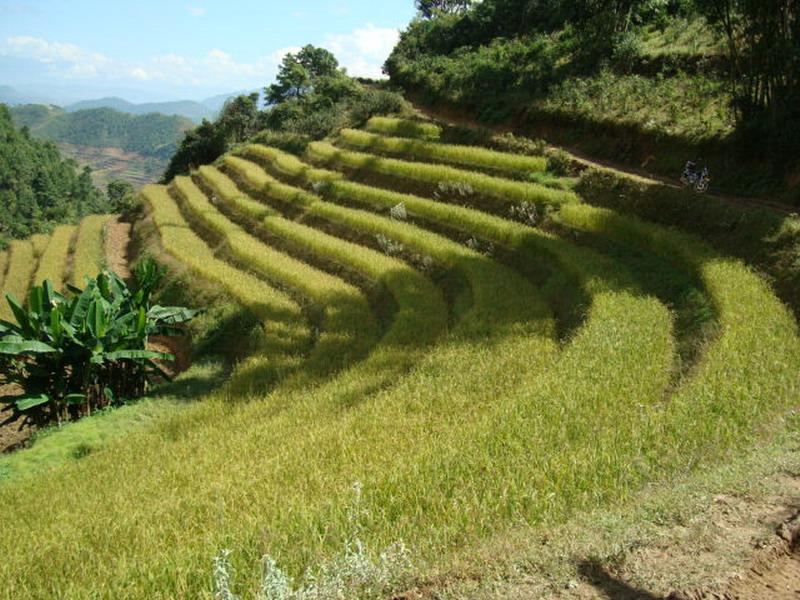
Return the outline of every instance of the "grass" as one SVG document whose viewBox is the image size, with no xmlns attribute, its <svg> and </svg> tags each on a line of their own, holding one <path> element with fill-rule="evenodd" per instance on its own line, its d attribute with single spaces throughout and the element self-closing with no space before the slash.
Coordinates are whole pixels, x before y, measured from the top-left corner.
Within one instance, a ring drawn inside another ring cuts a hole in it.
<svg viewBox="0 0 800 600">
<path fill-rule="evenodd" d="M 547 168 L 547 158 L 506 153 L 475 146 L 444 144 L 393 137 L 387 137 L 353 129 L 343 129 L 338 134 L 338 140 L 347 146 L 380 154 L 385 154 L 423 161 L 434 161 L 482 169 L 528 174 L 542 172 Z"/>
<path fill-rule="evenodd" d="M 366 124 L 366 129 L 371 132 L 408 138 L 428 140 L 437 140 L 440 138 L 442 131 L 440 127 L 433 123 L 421 121 L 414 121 L 405 119 L 375 116 L 371 118 Z"/>
<path fill-rule="evenodd" d="M 685 467 L 690 464 L 687 458 L 710 441 L 718 450 L 740 444 L 739 436 L 757 422 L 774 416 L 775 411 L 791 407 L 800 385 L 795 374 L 800 353 L 796 324 L 787 309 L 776 298 L 763 280 L 738 261 L 719 257 L 690 236 L 602 209 L 585 206 L 563 207 L 560 218 L 572 226 L 600 232 L 635 246 L 643 247 L 683 266 L 698 271 L 718 309 L 720 325 L 720 338 L 707 349 L 704 359 L 686 379 L 677 392 L 663 418 L 663 425 L 673 436 L 680 431 L 689 434 L 676 441 L 674 448 L 662 449 L 677 461 L 684 460 Z M 720 418 L 721 422 L 711 425 L 712 418 Z"/>
<path fill-rule="evenodd" d="M 270 280 L 295 290 L 311 300 L 323 314 L 320 324 L 322 331 L 316 342 L 311 364 L 306 364 L 304 368 L 318 375 L 329 374 L 363 356 L 377 339 L 377 327 L 366 298 L 359 290 L 339 279 L 270 247 L 248 234 L 240 227 L 228 219 L 213 206 L 200 189 L 189 178 L 179 177 L 173 182 L 192 218 L 225 242 L 227 251 L 236 261 Z M 226 177 L 211 167 L 205 167 L 200 171 L 203 177 L 221 198 L 232 203 L 240 203 L 245 200 Z"/>
<path fill-rule="evenodd" d="M 104 245 L 105 225 L 111 217 L 107 215 L 92 215 L 83 219 L 78 227 L 78 231 L 73 255 L 72 268 L 69 281 L 73 286 L 83 287 L 86 277 L 95 277 L 102 269 L 105 263 L 105 250 Z"/>
<path fill-rule="evenodd" d="M 611 123 L 632 126 L 644 132 L 673 136 L 696 142 L 725 138 L 734 131 L 735 122 L 726 81 L 720 79 L 699 75 L 680 74 L 670 77 L 646 77 L 638 75 L 619 75 L 607 69 L 590 78 L 569 78 L 554 86 L 545 98 L 534 102 L 533 107 L 542 114 L 568 115 L 573 119 L 583 119 L 589 122 Z"/>
<path fill-rule="evenodd" d="M 13 320 L 13 314 L 5 299 L 6 295 L 11 295 L 19 302 L 27 302 L 27 297 L 37 263 L 33 241 L 29 240 L 12 240 L 9 245 L 8 264 L 2 291 L 2 302 L 0 302 L 0 318 L 7 320 Z"/>
<path fill-rule="evenodd" d="M 577 201 L 577 196 L 572 192 L 552 189 L 539 184 L 515 181 L 442 165 L 426 164 L 377 157 L 373 155 L 342 150 L 326 142 L 314 142 L 308 145 L 308 157 L 314 160 L 355 169 L 361 169 L 400 179 L 406 179 L 434 186 L 444 183 L 454 185 L 469 185 L 474 192 L 488 196 L 496 202 L 506 205 L 515 202 L 527 202 L 542 205 L 557 205 Z"/>
<path fill-rule="evenodd" d="M 0 483 L 14 479 L 33 477 L 81 459 L 98 450 L 111 441 L 133 431 L 173 417 L 180 410 L 187 407 L 189 398 L 221 383 L 224 373 L 222 364 L 213 360 L 193 365 L 190 370 L 180 375 L 162 391 L 155 390 L 150 397 L 122 407 L 97 412 L 87 418 L 37 432 L 24 452 L 0 455 Z"/>
<path fill-rule="evenodd" d="M 58 291 L 63 287 L 71 245 L 77 228 L 71 225 L 63 225 L 55 228 L 49 243 L 46 249 L 41 256 L 38 267 L 33 281 L 38 285 L 46 280 L 50 281 Z"/>
</svg>

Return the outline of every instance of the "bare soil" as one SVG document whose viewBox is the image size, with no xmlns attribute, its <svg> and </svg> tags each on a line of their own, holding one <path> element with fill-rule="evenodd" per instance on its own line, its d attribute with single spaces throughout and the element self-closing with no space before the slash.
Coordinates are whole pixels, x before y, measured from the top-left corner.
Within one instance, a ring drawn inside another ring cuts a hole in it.
<svg viewBox="0 0 800 600">
<path fill-rule="evenodd" d="M 7 407 L 2 407 L 0 410 L 0 454 L 12 451 L 21 447 L 27 442 L 36 430 L 33 426 L 25 424 L 20 420 L 13 420 L 13 411 Z M 19 392 L 19 389 L 11 385 L 0 385 L 0 396 L 11 395 Z"/>
<path fill-rule="evenodd" d="M 105 237 L 105 247 L 106 261 L 108 268 L 124 279 L 129 279 L 131 275 L 130 268 L 130 260 L 129 251 L 131 239 L 131 233 L 132 227 L 130 223 L 121 222 L 118 217 L 108 222 L 106 226 Z"/>
</svg>

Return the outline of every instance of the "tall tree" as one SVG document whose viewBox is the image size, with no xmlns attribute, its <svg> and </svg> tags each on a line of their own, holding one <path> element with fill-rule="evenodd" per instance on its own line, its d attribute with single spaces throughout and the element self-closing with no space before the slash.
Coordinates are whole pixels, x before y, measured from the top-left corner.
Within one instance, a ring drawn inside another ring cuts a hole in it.
<svg viewBox="0 0 800 600">
<path fill-rule="evenodd" d="M 735 107 L 741 119 L 746 120 L 765 116 L 777 126 L 789 111 L 797 114 L 800 101 L 800 0 L 697 0 L 698 4 L 710 20 L 723 31 L 727 40 L 731 64 L 730 80 L 736 100 Z"/>
<path fill-rule="evenodd" d="M 415 0 L 415 4 L 417 9 L 424 18 L 433 18 L 439 14 L 456 14 L 464 12 L 473 4 L 473 0 Z"/>
</svg>

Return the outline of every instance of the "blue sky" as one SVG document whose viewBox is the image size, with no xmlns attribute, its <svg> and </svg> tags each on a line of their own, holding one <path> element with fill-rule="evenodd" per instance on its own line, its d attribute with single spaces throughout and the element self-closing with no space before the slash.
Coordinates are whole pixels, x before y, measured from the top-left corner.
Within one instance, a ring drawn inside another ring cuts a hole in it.
<svg viewBox="0 0 800 600">
<path fill-rule="evenodd" d="M 260 88 L 273 78 L 283 54 L 309 42 L 332 50 L 352 75 L 379 76 L 381 66 L 401 30 L 414 15 L 413 0 L 315 0 L 274 2 L 249 0 L 133 1 L 120 2 L 92 0 L 0 0 L 0 84 L 66 101 L 117 94 L 137 102 L 187 98 L 196 99 L 237 90 Z"/>
</svg>

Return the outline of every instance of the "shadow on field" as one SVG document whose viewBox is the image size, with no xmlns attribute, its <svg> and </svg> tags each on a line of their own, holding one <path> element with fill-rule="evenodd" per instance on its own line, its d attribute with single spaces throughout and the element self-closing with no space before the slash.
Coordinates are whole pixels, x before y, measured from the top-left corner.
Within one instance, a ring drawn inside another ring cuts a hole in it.
<svg viewBox="0 0 800 600">
<path fill-rule="evenodd" d="M 611 600 L 663 600 L 663 597 L 655 595 L 647 591 L 635 587 L 625 582 L 611 574 L 606 568 L 594 561 L 590 560 L 585 560 L 579 564 L 578 568 L 581 575 L 595 588 Z"/>
</svg>

